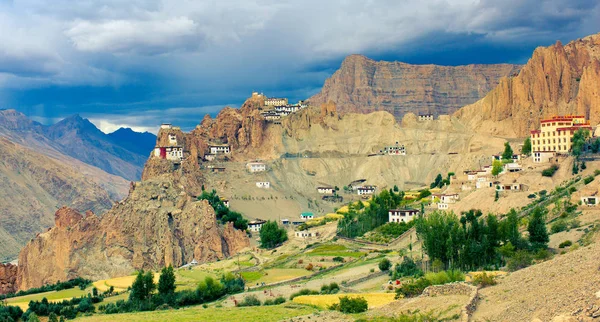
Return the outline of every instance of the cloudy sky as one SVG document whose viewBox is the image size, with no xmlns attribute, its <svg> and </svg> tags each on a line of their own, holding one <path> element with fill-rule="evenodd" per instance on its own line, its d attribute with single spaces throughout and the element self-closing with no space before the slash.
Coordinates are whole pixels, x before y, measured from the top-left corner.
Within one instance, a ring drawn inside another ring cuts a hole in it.
<svg viewBox="0 0 600 322">
<path fill-rule="evenodd" d="M 190 129 L 207 113 L 214 115 L 225 105 L 239 106 L 253 89 L 271 96 L 285 96 L 294 101 L 312 96 L 338 67 L 345 56 L 357 53 L 376 59 L 449 65 L 476 63 L 525 63 L 535 47 L 560 40 L 564 42 L 600 31 L 600 0 L 296 0 L 196 0 L 192 1 L 130 0 L 0 0 L 0 108 L 14 108 L 43 123 L 49 123 L 76 113 L 90 119 L 105 132 L 123 126 L 154 131 L 161 122 L 168 121 Z"/>
</svg>

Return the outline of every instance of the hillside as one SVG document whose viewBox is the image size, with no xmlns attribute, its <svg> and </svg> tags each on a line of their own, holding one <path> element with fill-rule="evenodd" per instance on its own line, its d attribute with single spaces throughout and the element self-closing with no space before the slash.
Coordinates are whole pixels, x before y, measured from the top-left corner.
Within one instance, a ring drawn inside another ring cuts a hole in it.
<svg viewBox="0 0 600 322">
<path fill-rule="evenodd" d="M 112 137 L 102 132 L 92 124 L 89 120 L 81 118 L 79 115 L 74 115 L 46 128 L 44 132 L 47 137 L 59 145 L 60 151 L 79 160 L 102 169 L 106 172 L 120 176 L 128 180 L 134 181 L 140 179 L 142 168 L 151 150 L 147 150 L 144 154 L 139 154 L 139 147 L 135 151 L 127 149 L 113 141 Z M 123 142 L 131 147 L 132 143 Z"/>
<path fill-rule="evenodd" d="M 479 132 L 515 137 L 523 137 L 529 134 L 530 130 L 536 129 L 540 119 L 554 115 L 578 114 L 590 119 L 592 124 L 597 124 L 600 120 L 600 33 L 580 39 L 574 40 L 563 46 L 560 42 L 548 47 L 540 47 L 535 50 L 531 58 L 516 76 L 503 78 L 498 85 L 483 98 L 475 103 L 462 108 L 454 115 Z"/>
<path fill-rule="evenodd" d="M 508 64 L 452 66 L 424 65 L 413 65 L 400 62 L 375 61 L 360 55 L 352 55 L 344 59 L 340 68 L 325 83 L 321 91 L 309 99 L 311 104 L 318 105 L 330 101 L 335 102 L 341 114 L 352 112 L 357 113 L 368 113 L 374 111 L 386 111 L 393 114 L 397 119 L 401 119 L 406 113 L 432 113 L 436 115 L 453 113 L 462 106 L 475 102 L 485 95 L 498 84 L 500 78 L 511 75 L 517 72 L 520 66 Z"/>
<path fill-rule="evenodd" d="M 63 205 L 69 205 L 76 209 L 85 210 L 91 209 L 100 214 L 111 207 L 113 200 L 117 200 L 127 192 L 127 182 L 121 178 L 107 174 L 100 170 L 68 157 L 52 158 L 1 137 L 0 139 L 0 199 L 5 201 L 0 204 L 0 259 L 15 258 L 21 247 L 37 233 L 46 229 L 52 225 L 52 214 L 59 207 Z"/>
</svg>

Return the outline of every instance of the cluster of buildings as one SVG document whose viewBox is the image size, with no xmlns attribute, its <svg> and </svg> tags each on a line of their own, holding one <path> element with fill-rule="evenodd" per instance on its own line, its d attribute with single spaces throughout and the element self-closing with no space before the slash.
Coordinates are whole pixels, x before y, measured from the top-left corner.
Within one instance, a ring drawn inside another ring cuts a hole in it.
<svg viewBox="0 0 600 322">
<path fill-rule="evenodd" d="M 567 115 L 563 116 L 554 116 L 549 119 L 540 120 L 540 129 L 531 131 L 531 139 L 533 162 L 538 163 L 548 162 L 558 155 L 563 154 L 567 154 L 571 151 L 572 145 L 572 138 L 576 131 L 581 129 L 588 130 L 590 134 L 592 131 L 591 123 L 585 119 L 585 116 L 579 115 Z"/>
<path fill-rule="evenodd" d="M 160 143 L 155 146 L 154 151 L 154 156 L 158 158 L 163 159 L 169 160 L 175 162 L 180 162 L 184 157 L 184 149 L 183 145 L 178 142 L 178 137 L 174 134 L 168 134 L 168 141 L 165 143 Z M 180 130 L 180 127 L 173 127 L 171 124 L 163 123 L 160 128 L 164 130 Z"/>
<path fill-rule="evenodd" d="M 289 104 L 288 99 L 286 98 L 272 98 L 266 97 L 263 93 L 253 92 L 251 97 L 264 97 L 264 108 L 261 114 L 267 121 L 279 124 L 282 117 L 284 117 L 296 112 L 308 106 L 305 101 L 300 101 L 295 104 Z"/>
<path fill-rule="evenodd" d="M 433 121 L 434 119 L 434 115 L 431 113 L 419 113 L 418 118 L 419 121 Z"/>
</svg>

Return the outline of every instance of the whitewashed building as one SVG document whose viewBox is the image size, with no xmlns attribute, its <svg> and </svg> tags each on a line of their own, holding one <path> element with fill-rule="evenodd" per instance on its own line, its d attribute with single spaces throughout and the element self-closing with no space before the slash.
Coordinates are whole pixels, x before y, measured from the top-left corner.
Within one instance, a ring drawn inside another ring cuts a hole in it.
<svg viewBox="0 0 600 322">
<path fill-rule="evenodd" d="M 533 157 L 533 162 L 536 163 L 543 163 L 550 162 L 556 155 L 557 154 L 553 151 L 535 151 L 532 153 Z"/>
<path fill-rule="evenodd" d="M 304 239 L 318 237 L 320 233 L 306 230 L 303 231 L 296 231 L 295 233 L 295 237 Z"/>
<path fill-rule="evenodd" d="M 266 189 L 270 188 L 270 182 L 256 182 L 256 186 L 259 188 Z"/>
<path fill-rule="evenodd" d="M 594 207 L 598 205 L 599 200 L 598 196 L 584 196 L 580 198 L 583 205 L 591 206 L 595 206 Z"/>
<path fill-rule="evenodd" d="M 250 221 L 248 224 L 248 230 L 252 232 L 259 232 L 261 229 L 264 223 L 266 223 L 266 221 L 258 219 L 256 220 Z"/>
<path fill-rule="evenodd" d="M 424 114 L 419 114 L 418 116 L 418 120 L 421 121 L 433 121 L 434 119 L 434 115 L 430 113 L 426 113 Z"/>
<path fill-rule="evenodd" d="M 419 213 L 419 211 L 415 209 L 390 209 L 388 213 L 389 215 L 389 222 L 396 222 L 394 223 L 407 222 L 405 223 L 412 221 Z"/>
<path fill-rule="evenodd" d="M 371 195 L 375 193 L 375 186 L 361 186 L 356 189 L 358 195 Z"/>
<path fill-rule="evenodd" d="M 261 172 L 267 171 L 266 170 L 267 167 L 265 163 L 259 162 L 250 162 L 246 164 L 246 166 L 247 170 L 252 173 Z"/>
<path fill-rule="evenodd" d="M 317 189 L 318 193 L 323 194 L 333 194 L 335 190 L 333 187 L 317 187 Z"/>
<path fill-rule="evenodd" d="M 288 104 L 288 99 L 286 98 L 266 98 L 264 102 L 264 105 L 267 106 L 284 106 Z"/>
<path fill-rule="evenodd" d="M 216 154 L 214 155 L 223 154 L 229 154 L 231 153 L 230 146 L 228 145 L 209 145 L 209 150 L 211 154 Z"/>
</svg>

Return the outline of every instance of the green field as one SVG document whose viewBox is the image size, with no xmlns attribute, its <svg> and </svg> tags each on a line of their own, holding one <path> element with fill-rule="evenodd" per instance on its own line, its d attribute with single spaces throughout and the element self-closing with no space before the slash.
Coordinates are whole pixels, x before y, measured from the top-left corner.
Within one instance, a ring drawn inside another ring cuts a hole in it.
<svg viewBox="0 0 600 322">
<path fill-rule="evenodd" d="M 329 256 L 352 257 L 357 258 L 366 254 L 362 252 L 348 250 L 345 246 L 332 244 L 333 245 L 322 245 L 318 246 L 305 254 L 311 256 Z"/>
<path fill-rule="evenodd" d="M 247 283 L 251 283 L 257 281 L 265 274 L 260 271 L 256 271 L 254 272 L 241 272 L 241 275 Z"/>
<path fill-rule="evenodd" d="M 91 293 L 91 288 L 87 288 L 86 290 L 81 290 L 77 287 L 73 288 L 59 291 L 54 291 L 35 294 L 12 298 L 6 299 L 6 303 L 10 305 L 15 305 L 27 308 L 30 301 L 41 301 L 44 297 L 50 301 L 53 301 L 66 299 L 70 299 L 74 297 L 77 297 Z"/>
<path fill-rule="evenodd" d="M 260 322 L 279 321 L 283 319 L 310 314 L 317 311 L 315 308 L 303 306 L 288 305 L 271 306 L 230 308 L 219 308 L 211 307 L 207 309 L 198 306 L 184 309 L 135 313 L 107 315 L 99 314 L 93 316 L 77 319 L 77 321 L 86 321 L 90 322 L 101 321 L 168 321 L 215 321 L 224 322 L 231 321 Z"/>
</svg>

